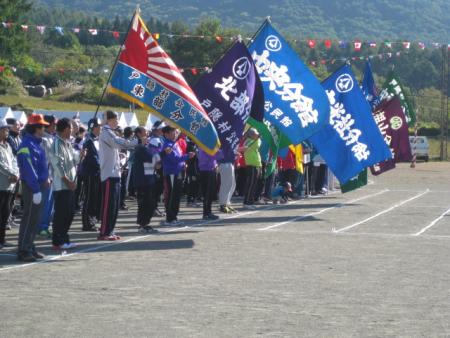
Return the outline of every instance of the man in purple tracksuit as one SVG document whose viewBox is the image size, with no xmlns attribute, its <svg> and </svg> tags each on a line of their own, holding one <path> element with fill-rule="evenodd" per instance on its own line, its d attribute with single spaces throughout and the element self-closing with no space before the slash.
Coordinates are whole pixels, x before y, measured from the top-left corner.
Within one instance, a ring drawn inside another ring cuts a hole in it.
<svg viewBox="0 0 450 338">
<path fill-rule="evenodd" d="M 195 157 L 195 153 L 191 152 L 189 154 L 183 155 L 179 146 L 176 142 L 177 135 L 176 133 L 176 129 L 170 126 L 163 127 L 163 134 L 164 138 L 162 162 L 163 162 L 164 188 L 164 199 L 166 211 L 166 220 L 165 225 L 170 226 L 177 226 L 182 224 L 182 222 L 178 221 L 177 217 L 179 210 L 181 190 L 182 184 L 181 173 L 185 166 L 185 160 Z"/>
</svg>

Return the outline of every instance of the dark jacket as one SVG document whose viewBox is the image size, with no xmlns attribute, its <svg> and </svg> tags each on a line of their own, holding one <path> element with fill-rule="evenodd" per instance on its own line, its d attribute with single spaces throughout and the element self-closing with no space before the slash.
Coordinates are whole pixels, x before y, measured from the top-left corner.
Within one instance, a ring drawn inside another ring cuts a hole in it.
<svg viewBox="0 0 450 338">
<path fill-rule="evenodd" d="M 156 164 L 160 161 L 160 156 L 157 154 L 152 154 L 149 148 L 141 144 L 140 144 L 135 148 L 134 155 L 134 159 L 132 167 L 133 186 L 137 188 L 150 186 L 155 183 L 155 169 Z"/>
<path fill-rule="evenodd" d="M 98 150 L 98 137 L 91 133 L 86 137 L 86 139 L 83 144 L 83 149 L 86 149 L 86 154 L 81 164 L 80 175 L 85 177 L 88 176 L 100 176 L 100 164 Z"/>
</svg>

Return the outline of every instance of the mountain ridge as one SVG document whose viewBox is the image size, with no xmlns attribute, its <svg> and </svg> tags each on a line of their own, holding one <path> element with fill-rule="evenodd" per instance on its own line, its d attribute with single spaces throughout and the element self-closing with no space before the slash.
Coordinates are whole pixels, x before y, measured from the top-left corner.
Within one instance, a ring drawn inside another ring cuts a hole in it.
<svg viewBox="0 0 450 338">
<path fill-rule="evenodd" d="M 243 31 L 250 33 L 255 31 L 267 16 L 271 16 L 274 26 L 284 33 L 303 38 L 364 39 L 399 39 L 446 43 L 450 42 L 450 1 L 446 0 L 421 1 L 417 0 L 373 0 L 369 3 L 358 0 L 350 0 L 343 2 L 332 2 L 325 0 L 280 0 L 276 3 L 268 0 L 225 0 L 215 3 L 208 0 L 165 0 L 161 3 L 153 0 L 140 0 L 141 15 L 146 19 L 153 17 L 159 20 L 168 22 L 183 21 L 192 26 L 196 24 L 204 17 L 218 18 L 224 27 L 238 28 Z M 73 0 L 63 4 L 58 0 L 40 0 L 35 3 L 53 8 L 63 8 L 82 11 L 102 17 L 112 18 L 115 14 L 130 17 L 136 6 L 135 2 L 114 0 Z"/>
</svg>

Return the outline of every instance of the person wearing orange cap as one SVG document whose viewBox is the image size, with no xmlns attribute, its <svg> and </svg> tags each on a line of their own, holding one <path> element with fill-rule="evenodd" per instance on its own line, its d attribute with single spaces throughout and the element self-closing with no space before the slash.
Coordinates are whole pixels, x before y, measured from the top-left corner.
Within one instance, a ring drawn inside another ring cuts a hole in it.
<svg viewBox="0 0 450 338">
<path fill-rule="evenodd" d="M 31 114 L 28 118 L 28 123 L 25 128 L 25 134 L 17 152 L 17 160 L 20 173 L 20 178 L 22 185 L 23 214 L 19 229 L 18 252 L 18 259 L 25 262 L 32 262 L 45 257 L 35 249 L 34 241 L 36 236 L 41 215 L 42 203 L 42 192 L 49 187 L 50 183 L 49 179 L 48 164 L 44 149 L 41 147 L 42 137 L 44 134 L 44 126 L 48 125 L 41 114 Z"/>
</svg>

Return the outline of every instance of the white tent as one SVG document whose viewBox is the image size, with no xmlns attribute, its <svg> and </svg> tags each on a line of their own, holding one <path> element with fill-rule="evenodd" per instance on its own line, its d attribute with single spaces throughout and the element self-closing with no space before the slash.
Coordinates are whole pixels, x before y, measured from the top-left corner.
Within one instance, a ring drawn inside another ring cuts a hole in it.
<svg viewBox="0 0 450 338">
<path fill-rule="evenodd" d="M 27 116 L 25 112 L 23 111 L 13 111 L 14 118 L 23 125 L 25 125 L 27 122 Z"/>
<path fill-rule="evenodd" d="M 127 124 L 127 126 L 135 128 L 135 127 L 139 126 L 139 122 L 135 113 L 133 112 L 123 112 L 122 114 L 124 117 Z"/>
<path fill-rule="evenodd" d="M 14 115 L 12 109 L 9 107 L 0 107 L 0 119 L 14 118 Z"/>
<path fill-rule="evenodd" d="M 123 113 L 119 113 L 118 119 L 118 123 L 119 127 L 123 129 L 127 127 L 128 126 L 127 122 Z"/>
<path fill-rule="evenodd" d="M 147 130 L 151 130 L 153 125 L 156 121 L 160 121 L 161 119 L 155 115 L 149 114 L 146 122 L 145 127 Z"/>
<path fill-rule="evenodd" d="M 36 110 L 33 112 L 37 114 L 48 115 L 52 115 L 56 117 L 57 119 L 66 118 L 72 119 L 76 116 L 79 116 L 80 122 L 83 124 L 87 125 L 88 121 L 95 116 L 95 112 L 87 112 L 65 111 L 43 110 Z M 103 112 L 98 112 L 98 116 L 101 120 L 103 117 Z"/>
</svg>

